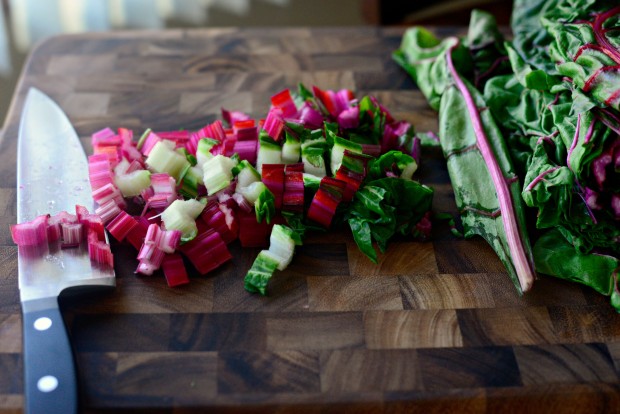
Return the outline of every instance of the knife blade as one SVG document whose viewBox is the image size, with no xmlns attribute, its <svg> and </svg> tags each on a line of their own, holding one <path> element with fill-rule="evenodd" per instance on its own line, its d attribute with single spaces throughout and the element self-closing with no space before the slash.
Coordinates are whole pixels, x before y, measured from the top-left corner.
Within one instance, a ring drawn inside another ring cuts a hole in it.
<svg viewBox="0 0 620 414">
<path fill-rule="evenodd" d="M 77 386 L 74 360 L 71 346 L 58 304 L 58 296 L 67 290 L 80 291 L 79 287 L 113 287 L 115 283 L 114 268 L 91 263 L 86 246 L 82 243 L 78 248 L 63 249 L 53 244 L 33 248 L 19 247 L 18 252 L 18 280 L 23 318 L 25 412 L 30 413 L 77 413 Z M 88 176 L 87 159 L 77 134 L 64 112 L 53 100 L 36 88 L 31 88 L 27 95 L 18 132 L 17 171 L 17 221 L 22 222 L 29 221 L 42 214 L 54 214 L 61 211 L 74 212 L 76 205 L 86 206 L 92 212 L 94 206 Z"/>
</svg>

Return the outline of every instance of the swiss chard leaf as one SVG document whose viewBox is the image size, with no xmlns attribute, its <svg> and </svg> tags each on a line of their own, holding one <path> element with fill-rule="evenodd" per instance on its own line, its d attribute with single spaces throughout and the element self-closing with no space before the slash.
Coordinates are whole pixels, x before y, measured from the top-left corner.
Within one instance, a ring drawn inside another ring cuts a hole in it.
<svg viewBox="0 0 620 414">
<path fill-rule="evenodd" d="M 511 26 L 514 36 L 514 40 L 512 45 L 524 63 L 534 70 L 539 69 L 548 74 L 554 75 L 558 74 L 554 64 L 549 57 L 548 50 L 548 46 L 552 41 L 551 35 L 545 30 L 540 19 L 541 15 L 556 6 L 555 1 L 543 0 L 515 0 L 511 21 Z"/>
<path fill-rule="evenodd" d="M 584 284 L 594 289 L 598 292 L 608 296 L 613 293 L 615 286 L 614 272 L 618 271 L 620 263 L 616 257 L 602 254 L 593 254 L 583 255 L 575 254 L 574 248 L 556 229 L 546 233 L 538 239 L 534 246 L 536 269 L 541 273 Z M 620 311 L 617 306 L 616 310 Z"/>
<path fill-rule="evenodd" d="M 255 203 L 255 210 L 257 221 L 260 223 L 263 219 L 269 224 L 273 218 L 275 214 L 275 197 L 271 191 L 266 187 L 259 195 Z"/>
<path fill-rule="evenodd" d="M 263 250 L 258 255 L 251 267 L 244 278 L 244 288 L 248 291 L 254 293 L 259 293 L 266 296 L 267 290 L 267 285 L 277 268 L 278 263 L 268 251 Z"/>
<path fill-rule="evenodd" d="M 575 7 L 574 2 L 567 0 L 548 1 L 552 5 L 540 15 L 540 22 L 552 40 L 549 47 L 549 62 L 553 62 L 558 73 L 569 78 L 576 88 L 585 93 L 601 106 L 608 106 L 617 110 L 620 108 L 620 71 L 618 67 L 620 63 L 620 27 L 618 19 L 620 11 L 617 1 L 593 0 L 581 1 L 579 7 Z"/>
<path fill-rule="evenodd" d="M 481 88 L 488 79 L 494 76 L 510 72 L 510 65 L 506 53 L 503 36 L 498 29 L 495 18 L 491 14 L 478 10 L 472 10 L 467 38 L 467 43 L 472 54 L 474 76 L 473 83 L 477 88 Z"/>
<path fill-rule="evenodd" d="M 402 172 L 410 163 L 415 162 L 412 157 L 399 151 L 388 151 L 387 153 L 383 154 L 378 159 L 371 160 L 367 179 L 372 180 L 384 177 L 388 174 L 392 174 L 399 177 Z"/>
<path fill-rule="evenodd" d="M 524 209 L 520 195 L 521 188 L 501 133 L 489 111 L 483 111 L 480 115 L 485 134 L 495 157 L 495 161 L 501 172 L 500 182 L 496 179 L 488 162 L 480 147 L 480 137 L 473 125 L 463 94 L 456 87 L 447 90 L 442 100 L 439 123 L 442 146 L 454 190 L 456 203 L 461 213 L 465 237 L 480 235 L 491 245 L 506 268 L 518 290 L 527 290 L 534 279 L 531 270 L 525 270 L 525 274 L 520 275 L 517 267 L 521 266 L 529 269 L 531 258 L 531 248 L 526 230 Z M 468 89 L 476 100 L 476 107 L 486 106 L 480 94 L 472 88 Z M 516 251 L 519 247 L 523 252 L 522 263 L 517 263 L 518 258 Z M 514 220 L 515 226 L 507 229 L 506 220 Z M 500 197 L 501 185 L 507 186 Z M 510 238 L 514 241 L 512 246 Z"/>
<path fill-rule="evenodd" d="M 489 108 L 481 93 L 472 86 L 472 58 L 466 43 L 451 37 L 439 43 L 435 41 L 423 43 L 416 39 L 429 40 L 429 36 L 420 37 L 421 29 L 411 29 L 403 38 L 398 59 L 407 58 L 405 69 L 411 73 L 432 107 L 439 110 L 439 133 L 442 149 L 446 158 L 457 205 L 461 212 L 466 236 L 480 235 L 492 246 L 506 267 L 518 290 L 528 290 L 534 278 L 530 244 L 526 231 L 524 214 L 519 185 L 503 136 L 490 111 L 479 108 Z"/>
<path fill-rule="evenodd" d="M 432 189 L 415 181 L 391 177 L 387 177 L 370 181 L 357 191 L 348 214 L 348 221 L 355 240 L 360 250 L 370 258 L 373 262 L 377 263 L 377 254 L 372 244 L 376 243 L 380 251 L 384 252 L 390 239 L 398 234 L 406 236 L 411 234 L 415 226 L 431 208 L 433 195 Z"/>
<path fill-rule="evenodd" d="M 431 107 L 439 111 L 441 145 L 446 157 L 458 207 L 462 210 L 465 235 L 480 234 L 493 246 L 511 274 L 508 227 L 498 220 L 504 213 L 498 204 L 505 196 L 489 190 L 493 184 L 496 190 L 502 187 L 496 173 L 483 164 L 489 155 L 481 153 L 480 139 L 474 139 L 474 135 L 486 137 L 509 188 L 519 229 L 525 228 L 519 194 L 535 212 L 538 241 L 533 255 L 539 271 L 587 284 L 612 296 L 612 304 L 620 311 L 620 291 L 617 285 L 617 258 L 620 253 L 620 178 L 620 20 L 620 6 L 614 0 L 516 0 L 512 17 L 513 40 L 501 48 L 491 20 L 474 14 L 467 38 L 438 40 L 429 32 L 419 28 L 408 29 L 394 58 L 414 78 Z M 476 76 L 495 53 L 501 58 L 505 52 L 510 62 L 511 73 L 495 72 L 484 84 L 484 94 L 480 94 L 481 84 Z M 602 283 L 591 274 L 603 260 L 609 266 L 600 268 Z M 480 44 L 489 45 L 488 49 L 481 54 Z M 523 187 L 514 179 L 515 173 L 521 178 Z"/>
</svg>

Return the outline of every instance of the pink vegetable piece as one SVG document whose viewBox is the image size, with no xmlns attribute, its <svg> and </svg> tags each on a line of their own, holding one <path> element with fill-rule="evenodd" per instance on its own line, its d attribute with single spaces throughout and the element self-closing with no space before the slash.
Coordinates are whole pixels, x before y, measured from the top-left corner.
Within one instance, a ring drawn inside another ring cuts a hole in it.
<svg viewBox="0 0 620 414">
<path fill-rule="evenodd" d="M 88 245 L 88 250 L 91 261 L 102 264 L 108 266 L 113 267 L 114 263 L 113 256 L 110 247 L 111 246 L 104 241 L 100 241 L 95 231 L 90 230 L 87 237 Z"/>
<path fill-rule="evenodd" d="M 108 223 L 107 222 L 106 228 L 111 235 L 119 242 L 124 240 L 134 227 L 138 226 L 138 222 L 130 215 L 124 211 L 121 211 L 117 216 Z"/>
<path fill-rule="evenodd" d="M 219 234 L 213 228 L 199 234 L 192 240 L 179 247 L 179 249 L 192 263 L 199 273 L 204 275 L 217 268 L 224 263 L 232 259 L 232 257 L 226 245 Z"/>
<path fill-rule="evenodd" d="M 40 215 L 31 221 L 12 225 L 10 227 L 13 242 L 19 246 L 33 246 L 43 244 L 47 244 L 47 227 L 49 216 L 47 215 Z"/>
<path fill-rule="evenodd" d="M 184 262 L 181 255 L 177 253 L 166 255 L 163 259 L 161 266 L 168 285 L 170 287 L 174 287 L 186 284 L 190 282 Z"/>
</svg>

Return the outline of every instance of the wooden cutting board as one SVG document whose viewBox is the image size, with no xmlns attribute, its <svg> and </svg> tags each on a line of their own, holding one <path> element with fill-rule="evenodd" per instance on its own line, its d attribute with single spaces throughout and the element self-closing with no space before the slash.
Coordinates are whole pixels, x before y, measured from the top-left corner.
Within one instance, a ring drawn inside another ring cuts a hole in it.
<svg viewBox="0 0 620 414">
<path fill-rule="evenodd" d="M 541 276 L 532 292 L 520 298 L 495 254 L 481 239 L 464 240 L 452 237 L 446 224 L 438 224 L 430 242 L 402 240 L 393 243 L 376 266 L 364 258 L 346 231 L 310 237 L 298 251 L 290 267 L 274 276 L 268 298 L 250 294 L 243 289 L 243 277 L 259 250 L 230 246 L 235 259 L 207 276 L 193 276 L 190 286 L 168 289 L 162 276 L 135 277 L 135 253 L 130 247 L 114 244 L 118 287 L 111 293 L 61 302 L 78 360 L 81 402 L 85 412 L 113 412 L 184 413 L 205 411 L 320 412 L 362 411 L 367 412 L 620 412 L 620 318 L 604 298 L 579 285 Z M 301 82 L 327 89 L 350 88 L 360 96 L 373 93 L 397 118 L 413 122 L 419 131 L 436 130 L 438 121 L 415 86 L 391 59 L 391 52 L 399 46 L 402 29 L 221 29 L 186 31 L 101 33 L 55 37 L 40 44 L 30 56 L 14 96 L 0 148 L 0 275 L 0 412 L 19 412 L 23 404 L 21 321 L 17 281 L 16 248 L 10 240 L 9 225 L 16 221 L 15 172 L 16 136 L 26 90 L 35 85 L 60 103 L 90 151 L 89 134 L 105 127 L 127 127 L 139 134 L 144 130 L 197 129 L 219 117 L 221 107 L 248 112 L 255 117 L 265 117 L 272 94 Z M 456 213 L 444 160 L 438 151 L 426 151 L 418 179 L 435 188 L 434 210 Z M 445 29 L 443 35 L 464 31 Z"/>
</svg>

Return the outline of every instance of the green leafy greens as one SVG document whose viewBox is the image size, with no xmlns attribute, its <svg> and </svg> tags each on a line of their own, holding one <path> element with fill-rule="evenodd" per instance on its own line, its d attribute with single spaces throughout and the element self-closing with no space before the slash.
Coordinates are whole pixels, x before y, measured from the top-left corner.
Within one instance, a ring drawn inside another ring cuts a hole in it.
<svg viewBox="0 0 620 414">
<path fill-rule="evenodd" d="M 477 234 L 485 238 L 496 251 L 518 288 L 525 291 L 533 279 L 529 267 L 533 261 L 538 272 L 583 283 L 606 295 L 611 295 L 612 305 L 620 311 L 617 283 L 620 249 L 620 83 L 620 7 L 617 2 L 586 0 L 516 0 L 512 18 L 513 41 L 505 42 L 490 14 L 473 11 L 468 36 L 441 40 L 423 28 L 410 28 L 393 58 L 415 79 L 430 106 L 439 112 L 439 136 L 462 217 L 466 237 Z M 528 207 L 535 212 L 535 231 L 530 239 L 525 230 Z"/>
<path fill-rule="evenodd" d="M 356 194 L 348 214 L 348 222 L 350 226 L 356 243 L 362 252 L 368 256 L 373 262 L 377 263 L 377 255 L 373 245 L 373 241 L 377 242 L 377 246 L 383 254 L 386 250 L 388 241 L 395 235 L 399 234 L 405 236 L 412 234 L 414 228 L 431 208 L 433 193 L 432 189 L 415 181 L 391 177 L 387 177 L 368 181 Z"/>
</svg>

